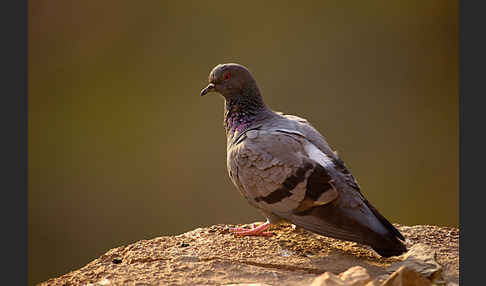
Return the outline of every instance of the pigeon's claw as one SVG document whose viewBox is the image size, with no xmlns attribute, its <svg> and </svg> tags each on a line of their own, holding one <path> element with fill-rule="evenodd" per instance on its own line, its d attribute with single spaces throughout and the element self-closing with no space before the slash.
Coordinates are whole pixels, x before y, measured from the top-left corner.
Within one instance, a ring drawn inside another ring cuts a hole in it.
<svg viewBox="0 0 486 286">
<path fill-rule="evenodd" d="M 234 228 L 230 229 L 230 231 L 238 235 L 245 236 L 271 236 L 274 234 L 270 232 L 265 232 L 265 230 L 269 228 L 272 225 L 268 222 L 265 222 L 265 223 L 258 226 L 255 225 L 257 224 L 253 224 L 251 229 L 241 228 Z"/>
</svg>

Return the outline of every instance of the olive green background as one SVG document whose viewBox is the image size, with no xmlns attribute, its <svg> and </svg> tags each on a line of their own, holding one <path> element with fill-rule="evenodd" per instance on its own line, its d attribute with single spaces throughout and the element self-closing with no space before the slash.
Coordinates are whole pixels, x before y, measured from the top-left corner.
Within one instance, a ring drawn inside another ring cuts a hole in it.
<svg viewBox="0 0 486 286">
<path fill-rule="evenodd" d="M 222 125 L 223 99 L 215 94 L 201 98 L 198 93 L 206 85 L 209 72 L 217 63 L 238 62 L 248 67 L 256 78 L 268 105 L 277 110 L 307 118 L 340 154 L 359 182 L 365 195 L 391 221 L 407 225 L 422 224 L 458 226 L 458 2 L 444 0 L 408 1 L 86 1 L 38 0 L 29 2 L 29 238 L 29 283 L 33 284 L 78 268 L 112 248 L 157 236 L 177 234 L 199 227 L 220 223 L 247 223 L 263 219 L 259 212 L 249 206 L 232 185 L 227 175 L 225 138 Z"/>
</svg>

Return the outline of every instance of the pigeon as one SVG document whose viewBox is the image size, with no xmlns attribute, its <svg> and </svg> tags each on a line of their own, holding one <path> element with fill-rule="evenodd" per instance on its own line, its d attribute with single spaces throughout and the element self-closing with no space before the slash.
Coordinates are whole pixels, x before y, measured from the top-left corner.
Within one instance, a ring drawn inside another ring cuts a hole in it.
<svg viewBox="0 0 486 286">
<path fill-rule="evenodd" d="M 398 256 L 406 252 L 403 235 L 364 197 L 356 180 L 335 151 L 333 151 L 322 135 L 304 118 L 273 111 L 264 102 L 256 81 L 246 66 L 234 63 L 216 65 L 209 74 L 209 84 L 200 92 L 201 97 L 211 92 L 219 93 L 225 99 L 224 114 L 224 126 L 227 138 L 227 169 L 232 182 L 249 204 L 260 210 L 266 218 L 266 222 L 257 226 L 253 224 L 251 229 L 243 228 L 235 228 L 230 231 L 240 235 L 268 236 L 272 234 L 265 231 L 272 225 L 286 222 L 320 235 L 358 243 L 369 246 L 382 257 Z"/>
</svg>

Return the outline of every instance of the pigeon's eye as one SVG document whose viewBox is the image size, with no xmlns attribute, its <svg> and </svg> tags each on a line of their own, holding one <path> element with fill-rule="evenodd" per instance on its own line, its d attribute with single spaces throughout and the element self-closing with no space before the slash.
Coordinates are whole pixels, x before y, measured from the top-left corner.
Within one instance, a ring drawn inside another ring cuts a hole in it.
<svg viewBox="0 0 486 286">
<path fill-rule="evenodd" d="M 231 73 L 229 72 L 224 75 L 224 80 L 229 80 L 231 77 Z"/>
</svg>

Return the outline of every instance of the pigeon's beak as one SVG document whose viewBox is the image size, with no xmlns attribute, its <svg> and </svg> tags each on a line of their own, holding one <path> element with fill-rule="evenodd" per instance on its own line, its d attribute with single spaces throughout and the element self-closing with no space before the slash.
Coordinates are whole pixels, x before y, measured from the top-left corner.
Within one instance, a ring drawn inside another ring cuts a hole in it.
<svg viewBox="0 0 486 286">
<path fill-rule="evenodd" d="M 206 94 L 215 90 L 215 85 L 213 83 L 209 83 L 208 86 L 203 89 L 202 90 L 200 94 L 202 96 L 206 95 Z"/>
</svg>

